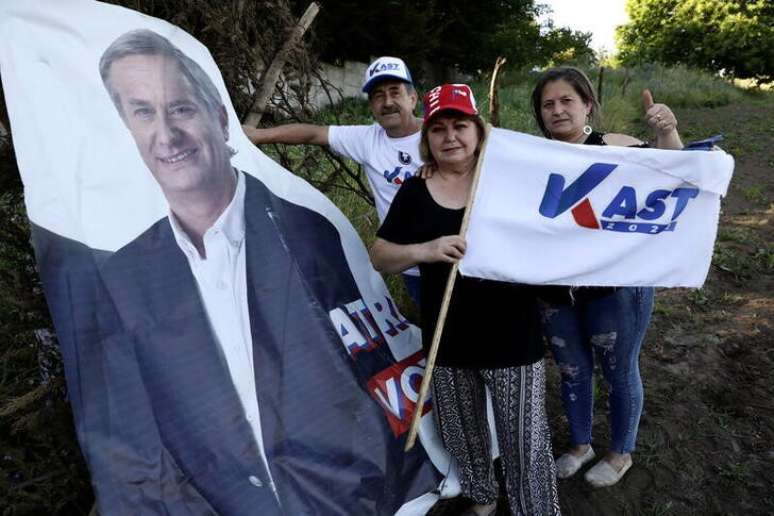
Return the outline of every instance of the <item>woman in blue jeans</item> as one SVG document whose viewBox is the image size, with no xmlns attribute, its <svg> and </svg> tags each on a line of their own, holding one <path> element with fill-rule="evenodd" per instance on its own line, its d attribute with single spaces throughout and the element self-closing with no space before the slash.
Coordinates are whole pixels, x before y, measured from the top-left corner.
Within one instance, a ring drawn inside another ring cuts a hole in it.
<svg viewBox="0 0 774 516">
<path fill-rule="evenodd" d="M 639 370 L 639 352 L 649 323 L 653 305 L 654 292 L 653 288 L 611 287 L 557 287 L 544 300 L 543 319 L 551 350 L 561 372 L 561 396 L 570 427 L 572 448 L 556 460 L 558 478 L 568 478 L 596 456 L 592 446 L 593 396 L 593 373 L 595 358 L 600 365 L 603 375 L 609 387 L 611 446 L 606 455 L 585 474 L 586 480 L 595 487 L 610 486 L 619 481 L 631 466 L 643 402 L 643 390 Z M 565 142 L 588 145 L 611 145 L 641 147 L 648 145 L 628 135 L 596 132 L 591 127 L 600 108 L 590 82 L 583 72 L 573 67 L 558 67 L 543 72 L 532 94 L 532 105 L 536 121 L 545 137 Z M 681 149 L 682 144 L 676 129 L 677 121 L 669 108 L 662 104 L 654 104 L 649 91 L 643 92 L 646 121 L 656 134 L 656 148 Z"/>
</svg>

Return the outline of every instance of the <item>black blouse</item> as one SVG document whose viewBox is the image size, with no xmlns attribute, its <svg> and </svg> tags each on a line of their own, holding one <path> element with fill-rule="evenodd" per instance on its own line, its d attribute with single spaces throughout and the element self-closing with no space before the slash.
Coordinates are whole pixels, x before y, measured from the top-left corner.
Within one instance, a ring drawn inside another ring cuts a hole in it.
<svg viewBox="0 0 774 516">
<path fill-rule="evenodd" d="M 436 361 L 441 366 L 465 368 L 501 368 L 531 364 L 541 359 L 544 351 L 537 301 L 538 288 L 524 285 L 457 276 Z M 465 209 L 448 209 L 436 203 L 426 186 L 425 180 L 412 176 L 400 188 L 377 235 L 384 240 L 398 244 L 410 244 L 427 242 L 443 236 L 458 234 Z M 447 263 L 419 263 L 421 278 L 421 321 L 424 351 L 428 353 L 451 266 Z"/>
</svg>

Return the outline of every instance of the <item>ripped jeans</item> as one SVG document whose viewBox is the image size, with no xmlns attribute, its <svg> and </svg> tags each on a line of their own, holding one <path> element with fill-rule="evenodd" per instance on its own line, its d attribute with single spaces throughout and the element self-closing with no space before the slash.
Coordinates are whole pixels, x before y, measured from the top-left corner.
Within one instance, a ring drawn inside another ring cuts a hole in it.
<svg viewBox="0 0 774 516">
<path fill-rule="evenodd" d="M 561 372 L 561 395 L 565 411 L 569 421 L 571 439 L 573 446 L 592 443 L 593 399 L 593 373 L 595 356 L 598 361 L 609 389 L 609 419 L 611 430 L 611 450 L 622 454 L 634 451 L 643 401 L 643 389 L 639 369 L 639 353 L 652 313 L 655 289 L 646 287 L 623 287 L 604 297 L 579 301 L 572 305 L 546 304 L 543 309 L 544 326 L 554 358 Z"/>
</svg>

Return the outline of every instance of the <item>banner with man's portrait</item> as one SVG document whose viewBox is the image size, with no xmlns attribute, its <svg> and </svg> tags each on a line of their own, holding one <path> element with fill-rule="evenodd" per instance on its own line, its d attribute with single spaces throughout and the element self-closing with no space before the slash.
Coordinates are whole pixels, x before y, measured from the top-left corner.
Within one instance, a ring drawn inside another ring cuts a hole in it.
<svg viewBox="0 0 774 516">
<path fill-rule="evenodd" d="M 425 403 L 420 435 L 422 446 L 403 452 L 423 370 L 419 331 L 401 316 L 351 224 L 326 197 L 258 151 L 244 136 L 218 70 L 206 48 L 177 27 L 127 9 L 85 0 L 0 3 L 0 69 L 39 270 L 62 352 L 78 438 L 89 467 L 101 514 L 339 515 L 344 514 L 422 514 L 441 496 L 460 492 L 455 478 L 444 478 L 451 468 Z"/>
</svg>

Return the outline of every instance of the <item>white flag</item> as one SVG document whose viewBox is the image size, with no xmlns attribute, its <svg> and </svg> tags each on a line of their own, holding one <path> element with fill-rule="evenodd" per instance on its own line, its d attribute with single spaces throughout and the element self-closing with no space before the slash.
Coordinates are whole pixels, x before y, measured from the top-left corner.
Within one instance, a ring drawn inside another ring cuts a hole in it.
<svg viewBox="0 0 774 516">
<path fill-rule="evenodd" d="M 467 237 L 468 247 L 460 268 L 462 275 L 533 284 L 551 284 L 581 286 L 631 286 L 700 287 L 705 280 L 711 260 L 719 215 L 720 197 L 725 194 L 733 172 L 733 158 L 724 152 L 680 151 L 566 144 L 502 129 L 493 129 L 490 134 Z"/>
</svg>

